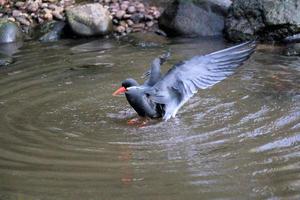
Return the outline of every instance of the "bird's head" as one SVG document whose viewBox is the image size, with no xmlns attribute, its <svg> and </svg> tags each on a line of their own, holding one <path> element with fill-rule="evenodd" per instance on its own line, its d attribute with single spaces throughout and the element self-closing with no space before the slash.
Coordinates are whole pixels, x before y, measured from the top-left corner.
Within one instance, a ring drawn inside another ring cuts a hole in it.
<svg viewBox="0 0 300 200">
<path fill-rule="evenodd" d="M 122 86 L 117 90 L 113 93 L 113 96 L 120 95 L 118 94 L 123 94 L 130 90 L 131 89 L 137 88 L 135 87 L 139 85 L 134 79 L 128 78 L 130 79 L 127 79 L 122 82 Z"/>
</svg>

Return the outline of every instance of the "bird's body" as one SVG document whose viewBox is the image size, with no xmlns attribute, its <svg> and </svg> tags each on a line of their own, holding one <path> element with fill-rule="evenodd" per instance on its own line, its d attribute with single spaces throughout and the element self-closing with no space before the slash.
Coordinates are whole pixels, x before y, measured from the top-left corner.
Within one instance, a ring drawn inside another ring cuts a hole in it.
<svg viewBox="0 0 300 200">
<path fill-rule="evenodd" d="M 154 59 L 149 71 L 144 74 L 149 77 L 148 78 L 143 85 L 139 85 L 134 79 L 127 79 L 122 82 L 122 87 L 113 94 L 125 93 L 127 99 L 129 103 L 140 116 L 154 118 L 162 117 L 165 121 L 175 116 L 178 110 L 200 89 L 205 89 L 223 80 L 234 73 L 235 69 L 242 65 L 245 60 L 247 60 L 254 51 L 256 46 L 255 42 L 247 42 L 242 44 L 206 55 L 202 56 L 196 56 L 187 61 L 181 62 L 172 67 L 166 74 L 162 76 L 160 70 L 161 64 L 165 61 L 167 56 Z"/>
</svg>

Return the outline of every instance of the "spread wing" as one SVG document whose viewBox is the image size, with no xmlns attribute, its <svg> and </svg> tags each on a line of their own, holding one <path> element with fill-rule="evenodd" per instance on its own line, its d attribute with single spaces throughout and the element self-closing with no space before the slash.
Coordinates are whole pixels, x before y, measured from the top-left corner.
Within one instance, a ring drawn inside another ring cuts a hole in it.
<svg viewBox="0 0 300 200">
<path fill-rule="evenodd" d="M 256 45 L 256 41 L 251 41 L 219 51 L 202 56 L 197 56 L 187 61 L 185 61 L 174 66 L 146 93 L 155 103 L 163 104 L 165 113 L 163 119 L 168 120 L 171 116 L 175 117 L 178 110 L 184 103 L 196 93 L 198 89 L 205 89 L 214 85 L 234 73 L 235 69 L 242 65 L 244 61 L 246 61 L 255 50 Z"/>
<path fill-rule="evenodd" d="M 149 78 L 145 81 L 144 85 L 151 86 L 155 85 L 161 78 L 162 77 L 160 68 L 163 63 L 170 57 L 170 52 L 167 52 L 159 57 L 154 59 L 151 64 L 150 69 L 144 73 L 142 77 L 144 78 L 148 77 Z"/>
</svg>

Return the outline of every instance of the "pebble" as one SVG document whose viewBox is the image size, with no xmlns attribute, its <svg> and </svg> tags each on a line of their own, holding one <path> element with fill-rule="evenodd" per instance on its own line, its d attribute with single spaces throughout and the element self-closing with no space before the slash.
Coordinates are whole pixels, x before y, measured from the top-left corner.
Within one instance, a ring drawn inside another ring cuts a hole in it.
<svg viewBox="0 0 300 200">
<path fill-rule="evenodd" d="M 161 13 L 157 10 L 156 11 L 155 10 L 153 14 L 156 20 L 157 19 L 160 17 Z"/>
<path fill-rule="evenodd" d="M 43 18 L 50 21 L 51 20 L 53 20 L 53 16 L 51 10 L 47 9 L 44 9 L 44 13 L 45 11 Z"/>
<path fill-rule="evenodd" d="M 15 22 L 17 20 L 15 18 L 11 17 L 9 17 L 8 20 L 12 22 Z"/>
<path fill-rule="evenodd" d="M 48 8 L 48 3 L 42 3 L 41 6 L 41 8 Z"/>
<path fill-rule="evenodd" d="M 58 5 L 65 7 L 68 7 L 74 4 L 75 2 L 75 0 L 63 0 L 59 2 Z"/>
<path fill-rule="evenodd" d="M 116 29 L 117 32 L 121 33 L 125 32 L 126 28 L 122 26 L 117 26 Z"/>
<path fill-rule="evenodd" d="M 123 10 L 118 10 L 116 13 L 116 18 L 121 19 L 122 19 L 122 17 L 127 13 Z"/>
<path fill-rule="evenodd" d="M 129 26 L 131 26 L 135 23 L 131 20 L 129 19 L 126 21 Z"/>
<path fill-rule="evenodd" d="M 14 18 L 20 23 L 27 26 L 30 26 L 30 23 L 25 17 L 21 16 L 19 17 Z"/>
<path fill-rule="evenodd" d="M 138 12 L 143 13 L 145 12 L 145 8 L 144 4 L 140 3 L 136 6 Z"/>
<path fill-rule="evenodd" d="M 119 24 L 119 20 L 118 20 L 114 18 L 115 19 L 112 19 L 113 24 L 115 24 L 115 25 Z"/>
<path fill-rule="evenodd" d="M 24 2 L 19 1 L 15 3 L 15 6 L 18 8 L 24 9 L 25 7 L 25 2 Z"/>
<path fill-rule="evenodd" d="M 52 10 L 56 10 L 57 8 L 58 7 L 54 4 L 49 4 L 48 8 Z"/>
<path fill-rule="evenodd" d="M 60 12 L 56 10 L 52 12 L 53 17 L 59 20 L 63 20 L 64 18 L 60 13 Z"/>
<path fill-rule="evenodd" d="M 128 6 L 129 5 L 123 2 L 120 7 L 121 10 L 127 10 Z"/>
<path fill-rule="evenodd" d="M 21 16 L 22 12 L 18 10 L 14 10 L 13 9 L 12 14 L 13 17 L 17 17 Z"/>
<path fill-rule="evenodd" d="M 39 6 L 37 2 L 30 2 L 27 7 L 27 11 L 28 10 L 31 12 L 36 12 L 39 8 Z"/>
<path fill-rule="evenodd" d="M 25 0 L 27 1 L 19 0 L 14 1 L 6 0 L 0 0 L 0 4 L 2 7 L 4 12 L 0 12 L 0 17 L 7 16 L 21 25 L 21 26 L 25 31 L 30 29 L 30 26 L 34 26 L 36 23 L 40 24 L 46 21 L 50 21 L 54 19 L 59 20 L 65 20 L 65 8 L 75 3 L 75 0 Z M 124 35 L 125 33 L 141 31 L 151 29 L 156 23 L 161 14 L 158 8 L 154 6 L 149 7 L 142 3 L 142 0 L 94 0 L 94 1 L 102 4 L 104 8 L 107 8 L 110 12 L 114 27 L 115 32 L 119 33 L 120 35 Z"/>
<path fill-rule="evenodd" d="M 154 23 L 153 21 L 148 21 L 150 22 L 146 22 L 147 27 L 151 27 L 155 24 Z"/>
<path fill-rule="evenodd" d="M 39 24 L 41 24 L 45 22 L 44 19 L 41 18 L 41 17 L 37 17 L 39 18 L 37 19 Z"/>
<path fill-rule="evenodd" d="M 145 19 L 150 21 L 154 20 L 154 17 L 151 15 L 145 15 Z"/>
<path fill-rule="evenodd" d="M 8 2 L 5 0 L 0 0 L 0 6 L 2 6 L 6 4 Z"/>
<path fill-rule="evenodd" d="M 44 1 L 52 3 L 55 3 L 59 1 L 57 0 L 44 0 Z"/>
<path fill-rule="evenodd" d="M 127 9 L 128 13 L 132 14 L 136 12 L 136 8 L 133 6 L 129 6 Z"/>
<path fill-rule="evenodd" d="M 125 14 L 123 17 L 123 19 L 130 19 L 132 15 L 130 14 Z"/>
<path fill-rule="evenodd" d="M 144 15 L 140 13 L 136 13 L 132 15 L 131 18 L 134 23 L 138 23 L 144 19 Z"/>
</svg>

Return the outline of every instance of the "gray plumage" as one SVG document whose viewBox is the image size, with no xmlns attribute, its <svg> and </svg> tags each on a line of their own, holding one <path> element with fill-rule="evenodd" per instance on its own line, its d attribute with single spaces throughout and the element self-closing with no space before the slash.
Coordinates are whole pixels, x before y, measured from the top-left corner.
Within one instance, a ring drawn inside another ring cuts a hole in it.
<svg viewBox="0 0 300 200">
<path fill-rule="evenodd" d="M 131 106 L 142 116 L 147 116 L 152 118 L 161 117 L 165 120 L 175 117 L 176 114 L 181 107 L 185 103 L 200 89 L 205 89 L 212 86 L 233 74 L 237 68 L 243 64 L 255 50 L 256 43 L 253 40 L 252 42 L 248 42 L 206 55 L 202 56 L 196 56 L 189 60 L 177 64 L 170 69 L 166 74 L 162 76 L 160 70 L 161 58 L 157 58 L 153 61 L 149 71 L 146 75 L 148 78 L 143 85 L 134 85 L 127 87 L 126 97 Z"/>
</svg>

